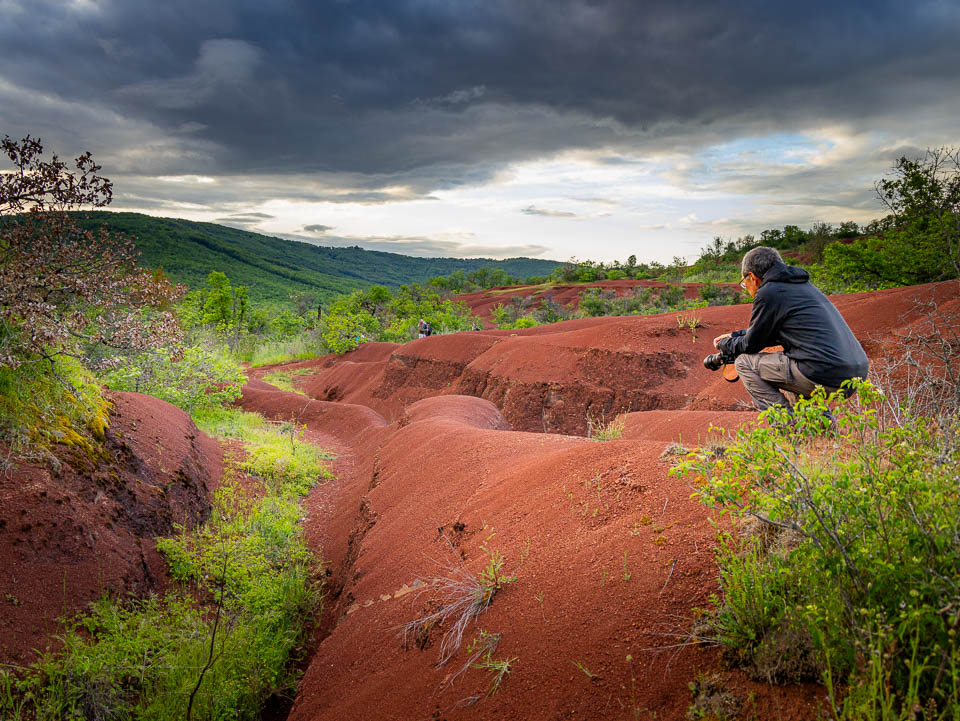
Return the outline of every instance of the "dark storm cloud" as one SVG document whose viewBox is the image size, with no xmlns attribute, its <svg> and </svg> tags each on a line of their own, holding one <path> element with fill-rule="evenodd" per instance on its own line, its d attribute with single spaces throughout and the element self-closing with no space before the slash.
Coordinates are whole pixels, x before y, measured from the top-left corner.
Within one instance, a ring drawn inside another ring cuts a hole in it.
<svg viewBox="0 0 960 721">
<path fill-rule="evenodd" d="M 763 0 L 552 0 L 363 0 L 319 3 L 168 0 L 4 0 L 0 25 L 0 132 L 41 134 L 64 155 L 89 148 L 114 174 L 313 175 L 349 178 L 328 196 L 347 202 L 390 202 L 492 178 L 506 163 L 575 148 L 612 149 L 603 162 L 623 163 L 620 152 L 690 149 L 735 130 L 742 135 L 831 123 L 865 127 L 884 113 L 902 120 L 923 106 L 932 133 L 953 127 L 948 111 L 958 96 L 960 7 L 941 0 L 868 0 L 773 3 Z"/>
<path fill-rule="evenodd" d="M 331 226 L 320 224 L 305 225 L 302 229 L 306 232 L 317 233 L 324 233 L 334 228 Z"/>
</svg>

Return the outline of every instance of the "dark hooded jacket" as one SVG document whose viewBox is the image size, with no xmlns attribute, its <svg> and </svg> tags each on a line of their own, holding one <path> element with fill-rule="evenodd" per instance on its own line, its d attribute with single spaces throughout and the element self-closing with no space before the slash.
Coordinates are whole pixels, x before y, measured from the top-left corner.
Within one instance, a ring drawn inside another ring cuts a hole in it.
<svg viewBox="0 0 960 721">
<path fill-rule="evenodd" d="M 754 300 L 749 328 L 721 341 L 717 347 L 726 354 L 736 356 L 746 353 L 757 353 L 767 346 L 782 345 L 787 356 L 796 361 L 801 372 L 812 381 L 830 388 L 837 388 L 846 380 L 856 377 L 866 378 L 868 370 L 868 360 L 862 347 L 836 308 L 822 292 L 809 282 L 809 275 L 806 270 L 777 263 L 765 273 Z"/>
</svg>

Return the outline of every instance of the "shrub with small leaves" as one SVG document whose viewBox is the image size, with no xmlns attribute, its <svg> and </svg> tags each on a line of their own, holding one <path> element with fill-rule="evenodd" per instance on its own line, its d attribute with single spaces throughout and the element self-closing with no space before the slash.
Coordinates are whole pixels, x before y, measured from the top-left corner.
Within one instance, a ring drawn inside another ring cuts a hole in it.
<svg viewBox="0 0 960 721">
<path fill-rule="evenodd" d="M 759 420 L 737 431 L 734 444 L 720 457 L 695 451 L 670 472 L 690 477 L 700 501 L 741 524 L 748 520 L 755 531 L 740 538 L 723 533 L 718 556 L 723 597 L 715 599 L 712 636 L 758 676 L 772 678 L 818 676 L 828 685 L 837 718 L 905 719 L 915 707 L 938 709 L 931 718 L 954 718 L 960 707 L 960 494 L 957 469 L 960 462 L 960 418 L 947 429 L 924 417 L 902 418 L 899 424 L 883 428 L 877 411 L 884 399 L 871 384 L 854 380 L 856 399 L 844 402 L 842 392 L 826 398 L 822 391 L 797 403 L 792 414 L 778 405 L 762 413 Z M 835 419 L 831 422 L 828 403 L 834 406 Z"/>
</svg>

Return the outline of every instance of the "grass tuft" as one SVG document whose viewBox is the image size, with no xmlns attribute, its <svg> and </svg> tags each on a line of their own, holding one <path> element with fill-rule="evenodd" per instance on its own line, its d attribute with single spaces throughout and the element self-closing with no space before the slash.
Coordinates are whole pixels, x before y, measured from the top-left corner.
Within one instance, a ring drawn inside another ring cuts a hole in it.
<svg viewBox="0 0 960 721">
<path fill-rule="evenodd" d="M 489 608 L 495 596 L 504 586 L 516 580 L 516 576 L 505 576 L 502 569 L 505 560 L 502 554 L 490 553 L 489 564 L 477 575 L 462 567 L 454 568 L 443 567 L 447 575 L 436 577 L 427 582 L 427 587 L 439 590 L 439 610 L 400 626 L 405 646 L 411 636 L 416 639 L 421 648 L 426 647 L 425 639 L 433 629 L 452 623 L 444 633 L 441 642 L 438 666 L 445 665 L 461 646 L 464 632 L 471 622 Z"/>
</svg>

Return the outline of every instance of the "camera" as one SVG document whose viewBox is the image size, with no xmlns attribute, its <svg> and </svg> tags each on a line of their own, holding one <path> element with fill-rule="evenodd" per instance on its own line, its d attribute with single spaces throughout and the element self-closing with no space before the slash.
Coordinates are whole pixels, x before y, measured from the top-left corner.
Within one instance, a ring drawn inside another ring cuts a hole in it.
<svg viewBox="0 0 960 721">
<path fill-rule="evenodd" d="M 703 359 L 703 364 L 705 368 L 712 371 L 716 371 L 726 365 L 730 365 L 734 363 L 735 357 L 726 354 L 721 352 L 709 355 Z"/>
</svg>

